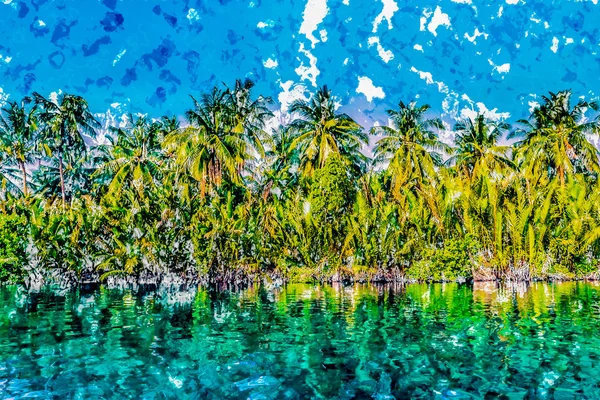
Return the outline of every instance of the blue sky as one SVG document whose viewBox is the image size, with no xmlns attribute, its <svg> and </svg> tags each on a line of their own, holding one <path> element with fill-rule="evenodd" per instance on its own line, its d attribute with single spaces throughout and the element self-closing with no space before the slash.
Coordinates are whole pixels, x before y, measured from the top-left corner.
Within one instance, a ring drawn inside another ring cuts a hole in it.
<svg viewBox="0 0 600 400">
<path fill-rule="evenodd" d="M 237 78 L 249 77 L 257 82 L 257 92 L 273 97 L 284 111 L 289 100 L 307 95 L 318 85 L 328 84 L 339 97 L 346 110 L 366 125 L 384 119 L 383 111 L 401 101 L 417 100 L 431 104 L 447 121 L 481 110 L 512 121 L 526 116 L 540 94 L 570 88 L 578 95 L 593 100 L 600 92 L 600 6 L 597 0 L 582 1 L 464 0 L 418 1 L 384 0 L 162 0 L 0 0 L 0 85 L 2 98 L 17 99 L 34 91 L 47 95 L 61 91 L 85 95 L 95 112 L 118 116 L 127 111 L 148 113 L 152 116 L 181 113 L 191 105 L 189 95 L 197 94 L 221 82 L 231 83 Z"/>
</svg>

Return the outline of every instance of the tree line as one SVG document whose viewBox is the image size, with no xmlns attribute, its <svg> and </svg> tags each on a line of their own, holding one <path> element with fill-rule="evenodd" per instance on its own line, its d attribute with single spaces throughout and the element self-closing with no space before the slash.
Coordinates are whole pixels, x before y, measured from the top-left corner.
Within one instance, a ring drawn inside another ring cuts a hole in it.
<svg viewBox="0 0 600 400">
<path fill-rule="evenodd" d="M 122 124 L 111 126 L 101 140 L 95 137 L 101 126 L 83 97 L 63 93 L 51 100 L 37 93 L 18 102 L 6 102 L 0 117 L 0 282 L 78 282 L 125 278 L 134 281 L 160 281 L 168 276 L 193 281 L 235 283 L 258 279 L 304 281 L 511 280 L 597 278 L 600 259 L 600 219 L 599 152 L 589 139 L 600 134 L 598 103 L 574 99 L 570 90 L 545 95 L 527 120 L 518 121 L 514 126 L 481 115 L 460 120 L 453 126 L 454 141 L 450 146 L 439 138 L 444 125 L 428 106 L 402 102 L 388 112 L 389 123 L 366 130 L 348 115 L 338 111 L 334 97 L 328 87 L 320 87 L 309 100 L 297 100 L 289 106 L 290 124 L 272 124 L 271 99 L 253 94 L 253 82 L 237 80 L 232 87 L 219 86 L 193 99 L 182 124 L 175 116 L 156 119 L 130 114 Z M 372 146 L 373 158 L 365 156 L 366 147 Z"/>
</svg>

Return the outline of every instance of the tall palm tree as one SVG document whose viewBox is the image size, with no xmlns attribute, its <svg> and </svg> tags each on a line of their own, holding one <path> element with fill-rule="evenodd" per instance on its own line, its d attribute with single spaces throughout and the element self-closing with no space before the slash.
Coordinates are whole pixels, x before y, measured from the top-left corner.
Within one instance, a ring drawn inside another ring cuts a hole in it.
<svg viewBox="0 0 600 400">
<path fill-rule="evenodd" d="M 91 138 L 95 138 L 95 129 L 99 128 L 100 124 L 89 110 L 88 102 L 78 95 L 62 94 L 55 102 L 44 97 L 38 93 L 33 93 L 34 100 L 39 109 L 38 117 L 41 124 L 43 145 L 48 155 L 56 158 L 58 162 L 63 207 L 66 203 L 64 172 L 64 166 L 63 162 L 66 152 L 79 153 L 85 152 L 87 148 L 83 135 L 87 135 Z"/>
<path fill-rule="evenodd" d="M 459 170 L 463 172 L 470 178 L 476 177 L 494 170 L 499 167 L 508 166 L 512 167 L 513 163 L 509 160 L 508 153 L 511 147 L 498 145 L 498 141 L 509 131 L 510 127 L 508 123 L 488 119 L 483 114 L 479 114 L 473 119 L 469 118 L 465 118 L 457 122 L 454 126 L 456 148 L 455 149 L 455 155 L 446 162 L 449 164 L 455 164 Z"/>
<path fill-rule="evenodd" d="M 251 93 L 252 83 L 242 83 L 238 81 L 233 89 L 220 89 L 216 87 L 210 92 L 202 95 L 198 101 L 193 96 L 194 108 L 186 112 L 186 117 L 190 125 L 168 136 L 165 146 L 175 151 L 178 165 L 200 183 L 202 196 L 208 189 L 221 186 L 224 177 L 238 184 L 242 177 L 242 171 L 247 162 L 257 156 L 264 153 L 262 142 L 265 120 L 270 114 L 265 106 L 269 100 L 261 97 L 252 101 Z"/>
<path fill-rule="evenodd" d="M 331 92 L 326 86 L 320 87 L 310 101 L 297 100 L 292 103 L 289 109 L 290 113 L 299 115 L 290 125 L 297 135 L 292 146 L 300 148 L 301 170 L 305 176 L 312 176 L 315 170 L 323 168 L 328 157 L 334 153 L 340 154 L 346 163 L 355 174 L 364 171 L 366 164 L 366 158 L 361 151 L 363 146 L 368 143 L 368 137 L 360 125 L 345 113 L 337 113 L 334 99 Z"/>
<path fill-rule="evenodd" d="M 385 135 L 376 144 L 374 152 L 376 163 L 383 164 L 387 163 L 387 174 L 392 178 L 392 191 L 396 192 L 404 185 L 412 181 L 419 185 L 435 176 L 435 167 L 442 165 L 442 152 L 449 151 L 449 147 L 440 141 L 437 131 L 444 128 L 440 118 L 427 118 L 426 114 L 430 109 L 429 105 L 418 106 L 414 101 L 408 104 L 400 102 L 397 110 L 387 110 L 391 122 L 390 126 L 376 126 L 371 129 L 373 134 Z"/>
<path fill-rule="evenodd" d="M 0 151 L 6 155 L 8 163 L 14 163 L 19 167 L 22 177 L 22 188 L 24 197 L 28 195 L 28 189 L 26 164 L 34 161 L 35 148 L 36 144 L 36 133 L 37 127 L 35 113 L 35 106 L 28 109 L 25 106 L 31 102 L 31 98 L 25 97 L 20 104 L 13 102 L 8 103 L 2 110 L 2 115 L 0 115 Z"/>
<path fill-rule="evenodd" d="M 234 87 L 226 90 L 228 98 L 228 105 L 232 120 L 231 123 L 233 131 L 241 134 L 248 145 L 261 156 L 264 156 L 264 149 L 263 144 L 267 137 L 265 130 L 265 122 L 273 116 L 267 105 L 272 103 L 272 99 L 267 97 L 259 96 L 255 99 L 252 96 L 252 90 L 255 85 L 253 81 L 247 79 L 243 81 L 236 80 Z"/>
<path fill-rule="evenodd" d="M 535 108 L 529 119 L 518 121 L 524 126 L 510 136 L 522 139 L 516 145 L 522 149 L 519 155 L 522 162 L 534 165 L 542 165 L 548 169 L 553 176 L 557 176 L 564 188 L 565 174 L 580 169 L 586 172 L 600 172 L 599 153 L 598 149 L 588 140 L 587 135 L 600 135 L 600 116 L 590 119 L 585 118 L 585 114 L 588 109 L 596 111 L 600 108 L 595 101 L 589 102 L 581 100 L 571 107 L 572 92 L 569 90 L 554 93 L 550 92 L 549 97 L 542 96 L 543 102 L 539 107 Z"/>
</svg>

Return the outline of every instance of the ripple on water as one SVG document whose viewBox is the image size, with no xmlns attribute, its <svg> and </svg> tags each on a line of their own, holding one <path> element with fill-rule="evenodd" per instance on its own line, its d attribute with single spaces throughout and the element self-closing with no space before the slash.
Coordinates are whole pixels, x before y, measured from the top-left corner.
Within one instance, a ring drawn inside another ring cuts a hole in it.
<svg viewBox="0 0 600 400">
<path fill-rule="evenodd" d="M 217 292 L 199 289 L 178 293 L 145 292 L 100 289 L 84 292 L 42 290 L 31 295 L 11 286 L 0 290 L 0 394 L 15 398 L 200 398 L 300 399 L 309 397 L 343 398 L 471 398 L 507 396 L 511 398 L 534 397 L 599 397 L 600 323 L 600 286 L 582 283 L 516 285 L 501 287 L 490 283 L 472 285 L 342 286 L 291 285 L 268 291 L 257 288 L 236 292 Z"/>
</svg>

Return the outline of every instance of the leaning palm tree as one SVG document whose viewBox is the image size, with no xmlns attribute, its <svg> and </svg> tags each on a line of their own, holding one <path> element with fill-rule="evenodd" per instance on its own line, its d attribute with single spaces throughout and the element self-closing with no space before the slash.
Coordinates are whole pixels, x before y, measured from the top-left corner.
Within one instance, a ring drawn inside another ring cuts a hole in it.
<svg viewBox="0 0 600 400">
<path fill-rule="evenodd" d="M 66 203 L 64 172 L 64 158 L 67 153 L 84 153 L 87 149 L 83 134 L 95 138 L 95 129 L 99 128 L 100 124 L 89 110 L 87 100 L 77 95 L 63 94 L 55 101 L 47 99 L 38 93 L 33 93 L 34 100 L 39 109 L 38 115 L 41 126 L 42 145 L 48 156 L 56 158 L 59 170 L 61 193 L 64 207 Z"/>
<path fill-rule="evenodd" d="M 392 178 L 391 189 L 396 194 L 400 188 L 410 182 L 420 185 L 435 176 L 435 167 L 442 165 L 442 152 L 448 152 L 450 147 L 440 141 L 437 131 L 444 128 L 440 118 L 427 118 L 426 114 L 431 109 L 429 105 L 418 106 L 414 101 L 408 104 L 400 102 L 398 110 L 387 110 L 391 122 L 390 126 L 374 126 L 371 133 L 385 135 L 376 144 L 374 153 L 376 163 L 387 164 L 387 174 Z"/>
<path fill-rule="evenodd" d="M 332 154 L 337 153 L 341 155 L 347 166 L 356 174 L 364 171 L 366 164 L 366 158 L 361 151 L 363 146 L 368 143 L 368 137 L 359 124 L 346 114 L 336 112 L 336 106 L 333 96 L 326 86 L 320 87 L 310 101 L 297 100 L 291 104 L 289 111 L 299 116 L 289 125 L 297 134 L 292 146 L 300 149 L 300 166 L 302 173 L 306 176 L 312 176 L 315 170 L 323 168 L 328 157 Z"/>
<path fill-rule="evenodd" d="M 465 118 L 457 122 L 454 127 L 456 148 L 454 156 L 447 160 L 447 164 L 455 164 L 459 171 L 463 173 L 469 178 L 473 178 L 505 166 L 513 167 L 514 166 L 508 155 L 510 147 L 499 145 L 498 141 L 509 131 L 510 127 L 508 123 L 500 121 L 493 121 L 487 118 L 482 113 L 473 118 Z"/>
<path fill-rule="evenodd" d="M 10 164 L 17 165 L 21 172 L 22 186 L 23 195 L 28 196 L 28 188 L 26 164 L 33 162 L 34 158 L 36 142 L 36 132 L 35 107 L 27 109 L 25 105 L 30 103 L 32 99 L 25 97 L 20 104 L 11 101 L 6 107 L 2 108 L 2 115 L 0 115 L 0 151 L 5 154 L 7 162 Z"/>
<path fill-rule="evenodd" d="M 600 136 L 600 116 L 590 119 L 586 118 L 585 114 L 588 109 L 598 111 L 599 107 L 596 101 L 589 102 L 581 100 L 571 108 L 571 90 L 550 93 L 549 97 L 542 95 L 543 103 L 535 109 L 528 120 L 519 121 L 524 127 L 515 131 L 512 135 L 521 139 L 516 145 L 522 150 L 519 154 L 519 159 L 522 163 L 532 165 L 541 165 L 547 169 L 552 176 L 557 176 L 564 188 L 565 177 L 568 172 L 573 172 L 579 169 L 585 172 L 600 172 L 599 151 L 588 139 L 588 135 Z"/>
</svg>

